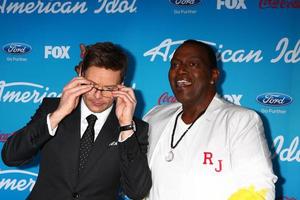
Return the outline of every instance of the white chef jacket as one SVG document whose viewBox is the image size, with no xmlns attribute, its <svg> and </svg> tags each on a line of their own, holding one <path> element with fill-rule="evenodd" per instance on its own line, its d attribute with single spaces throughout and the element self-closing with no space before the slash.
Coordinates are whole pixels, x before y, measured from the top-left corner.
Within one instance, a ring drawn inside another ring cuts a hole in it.
<svg viewBox="0 0 300 200">
<path fill-rule="evenodd" d="M 234 193 L 242 188 L 254 186 L 256 190 L 267 189 L 266 200 L 273 200 L 275 197 L 275 183 L 277 179 L 273 172 L 269 149 L 266 142 L 262 123 L 260 118 L 256 112 L 235 105 L 227 102 L 216 95 L 208 107 L 205 113 L 197 120 L 193 126 L 174 150 L 174 160 L 170 162 L 165 161 L 165 157 L 170 148 L 170 140 L 176 116 L 182 109 L 181 103 L 175 103 L 167 105 L 159 105 L 150 110 L 144 118 L 149 124 L 149 144 L 148 159 L 150 168 L 152 172 L 153 185 L 148 197 L 149 200 L 188 200 L 192 199 L 209 200 L 226 200 Z M 178 132 L 177 138 L 183 133 Z"/>
</svg>

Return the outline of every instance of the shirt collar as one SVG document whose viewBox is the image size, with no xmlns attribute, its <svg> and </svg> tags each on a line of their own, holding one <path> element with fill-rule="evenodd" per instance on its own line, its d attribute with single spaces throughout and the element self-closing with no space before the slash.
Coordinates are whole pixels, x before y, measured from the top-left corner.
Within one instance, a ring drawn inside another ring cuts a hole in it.
<svg viewBox="0 0 300 200">
<path fill-rule="evenodd" d="M 81 102 L 81 119 L 85 121 L 86 117 L 90 115 L 90 114 L 94 114 L 97 118 L 98 120 L 96 121 L 106 121 L 107 118 L 112 109 L 113 105 L 113 103 L 110 107 L 103 111 L 99 113 L 96 113 L 89 110 L 82 97 Z"/>
</svg>

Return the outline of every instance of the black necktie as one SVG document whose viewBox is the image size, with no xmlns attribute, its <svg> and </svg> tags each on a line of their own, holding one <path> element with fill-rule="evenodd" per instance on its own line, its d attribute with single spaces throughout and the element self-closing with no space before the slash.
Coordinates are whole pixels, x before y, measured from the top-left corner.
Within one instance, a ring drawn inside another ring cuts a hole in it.
<svg viewBox="0 0 300 200">
<path fill-rule="evenodd" d="M 94 142 L 94 126 L 97 119 L 97 118 L 95 115 L 91 114 L 86 118 L 88 123 L 87 129 L 85 131 L 80 141 L 80 145 L 79 160 L 79 172 L 81 172 L 84 168 L 86 163 L 87 163 L 90 150 L 91 150 Z"/>
</svg>

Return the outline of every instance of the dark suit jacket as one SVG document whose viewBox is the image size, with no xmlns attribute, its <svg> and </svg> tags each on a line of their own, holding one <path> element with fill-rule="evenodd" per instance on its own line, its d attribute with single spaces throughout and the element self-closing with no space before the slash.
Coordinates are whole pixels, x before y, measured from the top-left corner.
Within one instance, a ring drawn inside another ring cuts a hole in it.
<svg viewBox="0 0 300 200">
<path fill-rule="evenodd" d="M 147 194 L 151 186 L 151 174 L 148 165 L 146 156 L 148 141 L 148 124 L 138 119 L 134 119 L 138 130 L 129 138 L 125 141 L 116 145 L 109 145 L 118 140 L 119 134 L 119 124 L 115 114 L 115 109 L 113 108 L 98 136 L 90 153 L 89 159 L 83 172 L 78 176 L 79 151 L 80 139 L 80 105 L 70 114 L 61 121 L 54 137 L 50 135 L 47 126 L 46 116 L 57 108 L 60 99 L 52 98 L 46 98 L 28 124 L 23 128 L 10 137 L 4 145 L 2 151 L 2 158 L 5 164 L 9 166 L 19 166 L 24 165 L 31 161 L 36 154 L 40 153 L 40 171 L 35 185 L 28 198 L 34 200 L 67 200 L 71 199 L 90 200 L 104 200 L 117 199 L 118 190 L 121 186 L 126 195 L 134 199 L 141 199 Z"/>
</svg>

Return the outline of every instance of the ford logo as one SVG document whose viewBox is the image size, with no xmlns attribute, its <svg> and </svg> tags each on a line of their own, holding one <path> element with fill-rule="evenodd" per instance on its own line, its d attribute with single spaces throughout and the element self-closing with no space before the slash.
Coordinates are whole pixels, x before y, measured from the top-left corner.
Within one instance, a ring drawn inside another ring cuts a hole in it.
<svg viewBox="0 0 300 200">
<path fill-rule="evenodd" d="M 23 43 L 9 43 L 3 46 L 3 50 L 7 53 L 12 54 L 16 54 L 18 55 L 28 53 L 32 50 L 31 46 L 27 44 Z"/>
<path fill-rule="evenodd" d="M 289 104 L 293 101 L 291 97 L 285 94 L 279 93 L 264 93 L 266 94 L 262 94 L 258 96 L 257 96 L 256 100 L 261 104 L 269 106 L 284 106 Z"/>
<path fill-rule="evenodd" d="M 170 0 L 170 2 L 176 5 L 183 6 L 195 5 L 201 2 L 199 1 L 201 0 Z"/>
</svg>

